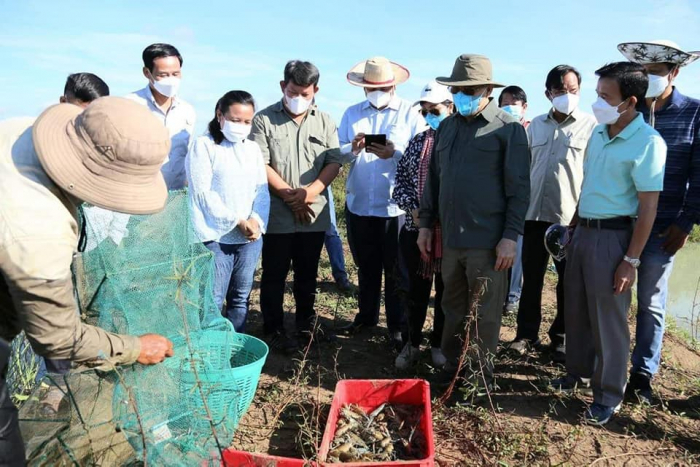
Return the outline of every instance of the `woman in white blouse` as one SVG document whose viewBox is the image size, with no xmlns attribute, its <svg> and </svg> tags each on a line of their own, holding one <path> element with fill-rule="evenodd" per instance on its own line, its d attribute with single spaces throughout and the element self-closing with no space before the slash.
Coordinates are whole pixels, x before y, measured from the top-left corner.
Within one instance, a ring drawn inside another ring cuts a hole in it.
<svg viewBox="0 0 700 467">
<path fill-rule="evenodd" d="M 226 308 L 224 314 L 232 323 L 237 332 L 244 332 L 250 292 L 252 288 L 255 270 L 261 253 L 262 238 L 268 219 L 270 201 L 265 166 L 260 150 L 256 143 L 248 140 L 255 109 L 253 97 L 245 91 L 229 91 L 217 102 L 214 117 L 209 124 L 208 131 L 197 139 L 191 147 L 186 160 L 186 166 L 193 226 L 200 240 L 215 254 L 215 277 L 214 294 L 217 305 L 221 309 L 226 299 Z"/>
</svg>

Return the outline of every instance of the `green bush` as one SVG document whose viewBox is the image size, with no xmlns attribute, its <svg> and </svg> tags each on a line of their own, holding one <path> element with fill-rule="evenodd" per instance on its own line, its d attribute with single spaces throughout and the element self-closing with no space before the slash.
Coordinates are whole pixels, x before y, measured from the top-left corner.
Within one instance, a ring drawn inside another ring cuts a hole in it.
<svg viewBox="0 0 700 467">
<path fill-rule="evenodd" d="M 695 226 L 691 232 L 689 237 L 689 241 L 692 242 L 700 242 L 700 226 Z"/>
<path fill-rule="evenodd" d="M 342 168 L 340 173 L 336 179 L 332 182 L 331 187 L 333 193 L 335 210 L 336 211 L 337 225 L 338 229 L 342 229 L 344 231 L 346 226 L 345 215 L 346 189 L 346 184 L 349 168 L 347 165 Z"/>
</svg>

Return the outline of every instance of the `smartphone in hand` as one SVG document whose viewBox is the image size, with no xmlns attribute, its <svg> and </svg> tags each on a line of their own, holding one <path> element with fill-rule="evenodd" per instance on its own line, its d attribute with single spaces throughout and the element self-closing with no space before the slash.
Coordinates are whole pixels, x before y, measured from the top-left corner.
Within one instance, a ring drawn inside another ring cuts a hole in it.
<svg viewBox="0 0 700 467">
<path fill-rule="evenodd" d="M 366 148 L 370 147 L 373 144 L 386 145 L 387 141 L 387 136 L 384 134 L 366 134 L 364 138 Z"/>
</svg>

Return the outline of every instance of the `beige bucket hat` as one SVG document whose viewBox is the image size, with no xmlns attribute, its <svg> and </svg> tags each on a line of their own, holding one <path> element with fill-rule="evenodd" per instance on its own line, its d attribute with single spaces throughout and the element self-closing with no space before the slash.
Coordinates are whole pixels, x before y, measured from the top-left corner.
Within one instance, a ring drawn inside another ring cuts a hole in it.
<svg viewBox="0 0 700 467">
<path fill-rule="evenodd" d="M 646 42 L 628 42 L 622 43 L 617 46 L 618 50 L 630 61 L 644 65 L 649 64 L 667 62 L 676 64 L 679 66 L 685 66 L 699 59 L 700 57 L 700 51 L 694 51 L 684 52 L 675 42 L 668 40 L 654 40 Z"/>
<path fill-rule="evenodd" d="M 352 85 L 370 88 L 379 88 L 398 85 L 408 80 L 410 73 L 406 68 L 383 57 L 375 57 L 359 63 L 352 68 L 347 74 L 347 79 Z"/>
<path fill-rule="evenodd" d="M 116 97 L 103 97 L 90 104 L 84 111 L 78 106 L 71 104 L 58 104 L 47 109 L 38 118 L 33 127 L 33 142 L 41 164 L 51 179 L 62 189 L 76 198 L 106 209 L 131 214 L 150 214 L 162 210 L 167 199 L 167 188 L 160 169 L 170 149 L 170 139 L 167 129 L 146 107 L 127 99 Z"/>
<path fill-rule="evenodd" d="M 456 59 L 451 76 L 447 77 L 437 77 L 436 81 L 441 84 L 448 86 L 476 86 L 489 85 L 499 89 L 505 85 L 493 82 L 492 75 L 492 65 L 490 59 L 486 56 L 474 54 L 463 54 Z"/>
</svg>

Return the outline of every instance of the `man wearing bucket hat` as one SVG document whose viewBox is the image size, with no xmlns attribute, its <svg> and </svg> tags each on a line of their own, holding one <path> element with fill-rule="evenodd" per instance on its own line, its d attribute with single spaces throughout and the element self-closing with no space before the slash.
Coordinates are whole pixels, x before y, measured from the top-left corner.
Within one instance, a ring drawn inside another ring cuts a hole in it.
<svg viewBox="0 0 700 467">
<path fill-rule="evenodd" d="M 683 52 L 675 42 L 664 40 L 644 42 L 628 42 L 617 45 L 620 52 L 629 60 L 643 65 L 649 73 L 649 84 L 645 99 L 640 108 L 645 120 L 657 130 L 668 146 L 663 189 L 659 197 L 657 215 L 651 235 L 640 258 L 641 262 L 638 272 L 638 302 L 636 341 L 632 356 L 632 365 L 628 388 L 630 394 L 636 393 L 640 400 L 651 401 L 651 380 L 658 370 L 660 362 L 668 288 L 675 253 L 683 247 L 693 226 L 700 222 L 700 101 L 681 94 L 674 84 L 681 68 L 699 59 L 700 52 Z"/>
<path fill-rule="evenodd" d="M 445 319 L 442 346 L 447 361 L 444 372 L 435 381 L 439 385 L 448 383 L 457 372 L 463 337 L 470 340 L 477 356 L 470 363 L 471 371 L 467 371 L 468 383 L 480 386 L 490 386 L 493 378 L 493 359 L 498 344 L 503 305 L 508 284 L 507 270 L 512 266 L 516 253 L 516 240 L 522 233 L 529 197 L 529 151 L 526 133 L 518 119 L 500 109 L 491 96 L 494 87 L 504 87 L 493 81 L 491 61 L 483 55 L 464 54 L 456 59 L 451 76 L 437 78 L 438 83 L 450 86 L 457 113 L 443 121 L 438 132 L 420 207 L 420 226 L 418 245 L 425 258 L 432 252 L 432 228 L 439 219 L 443 237 L 442 276 L 445 288 L 442 303 Z M 478 320 L 470 326 L 470 336 L 464 336 L 464 321 L 475 306 Z"/>
<path fill-rule="evenodd" d="M 342 153 L 351 153 L 347 188 L 346 215 L 349 245 L 359 272 L 359 312 L 352 323 L 339 330 L 349 335 L 364 327 L 372 327 L 378 324 L 381 294 L 382 274 L 385 279 L 385 306 L 390 340 L 400 350 L 406 320 L 397 291 L 401 288 L 403 272 L 399 266 L 399 234 L 405 214 L 392 199 L 395 181 L 396 166 L 411 138 L 425 129 L 425 122 L 411 102 L 396 96 L 396 86 L 406 81 L 410 74 L 406 68 L 383 57 L 375 57 L 355 65 L 347 74 L 348 83 L 364 89 L 366 100 L 347 108 L 338 130 Z M 387 144 L 365 143 L 365 135 L 384 135 Z"/>
<path fill-rule="evenodd" d="M 78 242 L 77 205 L 83 201 L 111 210 L 135 214 L 147 214 L 159 211 L 164 207 L 168 192 L 159 169 L 170 148 L 170 140 L 166 129 L 145 108 L 123 98 L 105 97 L 96 101 L 85 110 L 73 104 L 59 104 L 49 108 L 37 119 L 10 119 L 0 123 L 0 235 L 0 465 L 24 466 L 24 451 L 17 420 L 17 411 L 11 401 L 5 379 L 8 364 L 9 342 L 23 330 L 35 352 L 45 357 L 67 359 L 99 368 L 111 369 L 115 364 L 155 364 L 172 355 L 172 343 L 164 337 L 150 334 L 138 337 L 114 334 L 80 322 L 69 268 Z"/>
</svg>

